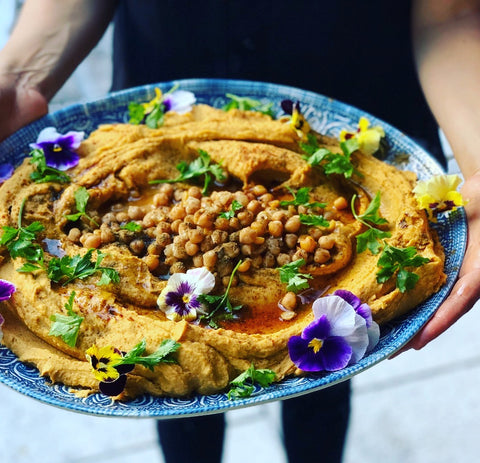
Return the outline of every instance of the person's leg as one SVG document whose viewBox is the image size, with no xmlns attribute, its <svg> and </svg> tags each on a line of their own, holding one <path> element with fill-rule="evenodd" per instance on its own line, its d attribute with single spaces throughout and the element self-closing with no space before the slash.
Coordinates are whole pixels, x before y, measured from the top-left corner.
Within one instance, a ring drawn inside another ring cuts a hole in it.
<svg viewBox="0 0 480 463">
<path fill-rule="evenodd" d="M 180 418 L 157 421 L 157 429 L 159 440 L 166 463 L 220 463 L 222 456 L 225 427 L 224 413 L 219 414 L 188 418 Z"/>
<path fill-rule="evenodd" d="M 310 461 L 314 462 L 319 461 L 326 463 L 341 463 L 348 424 L 350 409 L 350 380 L 317 392 L 286 400 L 282 404 L 282 419 L 284 439 L 284 443 L 289 463 L 305 462 Z"/>
</svg>

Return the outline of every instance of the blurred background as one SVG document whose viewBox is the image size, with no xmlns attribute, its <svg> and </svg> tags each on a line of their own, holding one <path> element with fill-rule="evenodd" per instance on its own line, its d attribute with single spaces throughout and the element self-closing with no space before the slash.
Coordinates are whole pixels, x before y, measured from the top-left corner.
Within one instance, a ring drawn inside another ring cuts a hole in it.
<svg viewBox="0 0 480 463">
<path fill-rule="evenodd" d="M 410 351 L 392 360 L 385 361 L 353 379 L 352 414 L 344 461 L 348 463 L 378 462 L 399 463 L 449 463 L 453 461 L 471 462 L 478 461 L 477 425 L 480 414 L 477 386 L 480 382 L 480 340 L 477 329 L 480 325 L 479 303 L 446 333 L 419 352 Z M 117 463 L 164 462 L 156 440 L 155 423 L 152 419 L 107 418 L 84 415 L 49 406 L 14 391 L 0 383 L 0 462 L 29 463 Z M 227 431 L 223 463 L 237 463 L 245 461 L 287 463 L 283 452 L 278 402 L 227 412 Z M 54 111 L 70 104 L 102 97 L 109 91 L 111 77 L 111 44 L 112 32 L 111 27 L 100 42 L 51 102 L 50 110 Z M 0 0 L 0 49 L 7 40 L 22 1 L 17 0 Z M 458 173 L 458 167 L 446 145 L 450 173 Z"/>
</svg>

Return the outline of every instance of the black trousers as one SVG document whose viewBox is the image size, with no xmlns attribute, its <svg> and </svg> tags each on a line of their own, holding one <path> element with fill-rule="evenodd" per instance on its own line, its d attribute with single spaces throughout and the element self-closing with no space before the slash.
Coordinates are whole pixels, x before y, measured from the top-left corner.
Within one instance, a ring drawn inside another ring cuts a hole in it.
<svg viewBox="0 0 480 463">
<path fill-rule="evenodd" d="M 350 380 L 317 392 L 282 401 L 282 415 L 283 439 L 289 463 L 303 463 L 307 461 L 327 463 L 341 463 L 350 412 Z M 183 418 L 157 421 L 158 435 L 166 463 L 221 463 L 225 428 L 225 418 L 223 413 L 192 418 Z M 252 436 L 252 439 L 257 439 L 261 436 Z"/>
</svg>

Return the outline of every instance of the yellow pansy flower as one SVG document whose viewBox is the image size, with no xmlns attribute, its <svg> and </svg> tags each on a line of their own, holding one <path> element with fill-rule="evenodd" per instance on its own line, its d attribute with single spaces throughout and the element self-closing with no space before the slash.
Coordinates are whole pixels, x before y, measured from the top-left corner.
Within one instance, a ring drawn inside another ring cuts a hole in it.
<svg viewBox="0 0 480 463">
<path fill-rule="evenodd" d="M 86 351 L 86 356 L 92 367 L 92 372 L 97 380 L 103 382 L 109 382 L 114 381 L 119 378 L 120 374 L 116 368 L 123 357 L 119 350 L 111 346 L 98 348 L 95 344 Z"/>
<path fill-rule="evenodd" d="M 378 151 L 380 147 L 381 140 L 385 137 L 385 133 L 382 127 L 378 126 L 370 127 L 370 121 L 365 117 L 360 117 L 358 124 L 357 132 L 350 132 L 344 129 L 340 133 L 339 137 L 341 142 L 345 141 L 352 138 L 356 138 L 361 152 L 371 155 Z"/>
</svg>

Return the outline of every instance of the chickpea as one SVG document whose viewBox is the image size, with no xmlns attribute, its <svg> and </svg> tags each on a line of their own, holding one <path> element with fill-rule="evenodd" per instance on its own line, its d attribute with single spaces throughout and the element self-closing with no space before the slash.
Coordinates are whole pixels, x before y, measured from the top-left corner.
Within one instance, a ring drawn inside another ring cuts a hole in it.
<svg viewBox="0 0 480 463">
<path fill-rule="evenodd" d="M 198 244 L 192 243 L 191 241 L 187 241 L 184 246 L 185 247 L 185 251 L 189 256 L 193 256 L 197 254 L 199 250 L 199 248 Z"/>
<path fill-rule="evenodd" d="M 129 206 L 128 209 L 127 213 L 130 219 L 133 220 L 140 220 L 144 218 L 145 212 L 143 208 L 138 206 Z"/>
<path fill-rule="evenodd" d="M 159 191 L 164 194 L 169 198 L 172 198 L 174 191 L 174 186 L 171 184 L 165 183 L 160 186 Z"/>
<path fill-rule="evenodd" d="M 202 227 L 203 228 L 211 229 L 215 220 L 216 215 L 210 212 L 203 212 L 198 218 L 196 222 L 198 226 Z"/>
<path fill-rule="evenodd" d="M 275 266 L 276 262 L 275 256 L 269 252 L 268 252 L 264 255 L 263 262 L 264 267 L 269 268 L 271 268 Z"/>
<path fill-rule="evenodd" d="M 272 216 L 272 220 L 276 221 L 280 221 L 283 223 L 285 222 L 287 218 L 287 214 L 286 211 L 280 210 L 273 212 Z"/>
<path fill-rule="evenodd" d="M 193 186 L 188 189 L 188 196 L 191 197 L 201 200 L 203 195 L 201 189 L 195 186 Z"/>
<path fill-rule="evenodd" d="M 129 246 L 132 252 L 137 255 L 141 254 L 144 250 L 145 248 L 145 244 L 142 240 L 138 239 L 136 239 L 132 241 Z"/>
<path fill-rule="evenodd" d="M 181 218 L 176 220 L 174 220 L 171 224 L 171 232 L 174 233 L 178 233 L 180 225 L 182 222 Z"/>
<path fill-rule="evenodd" d="M 233 218 L 229 219 L 229 227 L 234 230 L 239 230 L 241 227 L 240 221 L 239 221 L 238 217 L 231 217 Z"/>
<path fill-rule="evenodd" d="M 192 260 L 194 267 L 198 267 L 197 268 L 205 266 L 204 265 L 204 263 L 202 254 L 195 254 L 197 255 L 193 256 Z"/>
<path fill-rule="evenodd" d="M 318 242 L 320 247 L 324 249 L 330 250 L 335 246 L 336 242 L 335 238 L 331 233 L 330 235 L 326 235 L 319 238 Z"/>
<path fill-rule="evenodd" d="M 272 220 L 268 225 L 268 231 L 270 235 L 275 237 L 279 237 L 283 234 L 284 227 L 281 221 L 276 220 Z"/>
<path fill-rule="evenodd" d="M 303 259 L 307 262 L 308 258 L 308 254 L 305 250 L 301 249 L 297 249 L 294 253 L 291 258 L 291 261 L 294 262 L 298 260 Z"/>
<path fill-rule="evenodd" d="M 286 233 L 284 240 L 287 247 L 291 249 L 295 248 L 296 245 L 298 241 L 298 236 L 292 233 L 288 233 L 287 235 Z"/>
<path fill-rule="evenodd" d="M 159 267 L 160 261 L 157 255 L 148 255 L 142 258 L 142 259 L 145 263 L 151 272 L 155 270 Z"/>
<path fill-rule="evenodd" d="M 267 229 L 267 222 L 265 221 L 255 221 L 250 224 L 250 228 L 253 230 L 260 236 L 264 234 L 266 234 L 265 233 Z"/>
<path fill-rule="evenodd" d="M 234 199 L 240 203 L 243 207 L 247 206 L 249 203 L 249 199 L 247 195 L 243 192 L 242 191 L 238 191 L 234 193 Z"/>
<path fill-rule="evenodd" d="M 170 233 L 171 231 L 171 224 L 167 222 L 163 221 L 157 224 L 156 229 L 157 234 L 162 233 Z"/>
<path fill-rule="evenodd" d="M 204 231 L 200 228 L 196 228 L 194 229 L 190 229 L 188 232 L 188 237 L 191 242 L 197 244 L 202 242 L 204 238 Z"/>
<path fill-rule="evenodd" d="M 269 193 L 265 193 L 259 197 L 260 202 L 267 204 L 274 200 L 274 198 L 273 194 Z"/>
<path fill-rule="evenodd" d="M 115 237 L 113 232 L 110 228 L 106 227 L 104 227 L 104 223 L 101 227 L 101 231 L 100 235 L 102 243 L 105 244 L 111 243 L 115 241 Z"/>
<path fill-rule="evenodd" d="M 319 248 L 315 251 L 314 258 L 314 262 L 317 264 L 323 264 L 329 261 L 330 259 L 330 253 L 327 249 Z"/>
<path fill-rule="evenodd" d="M 333 205 L 336 208 L 334 209 L 341 210 L 345 209 L 348 207 L 348 203 L 346 199 L 344 197 L 340 196 L 334 200 Z"/>
<path fill-rule="evenodd" d="M 187 258 L 188 255 L 183 244 L 177 244 L 175 243 L 171 246 L 173 246 L 173 256 L 177 258 L 178 259 L 183 259 Z"/>
<path fill-rule="evenodd" d="M 228 233 L 226 231 L 220 230 L 214 230 L 210 236 L 211 236 L 212 243 L 215 245 L 221 244 L 227 241 L 228 237 Z"/>
<path fill-rule="evenodd" d="M 289 321 L 296 317 L 296 312 L 288 310 L 286 311 L 282 311 L 280 318 L 285 321 Z"/>
<path fill-rule="evenodd" d="M 161 233 L 156 236 L 156 244 L 157 242 L 159 246 L 163 248 L 165 247 L 171 243 L 171 239 L 170 234 L 166 233 Z"/>
<path fill-rule="evenodd" d="M 129 217 L 127 213 L 128 212 L 123 211 L 116 213 L 116 218 L 117 222 L 125 222 L 129 221 Z"/>
<path fill-rule="evenodd" d="M 261 209 L 262 208 L 261 203 L 257 200 L 251 200 L 246 207 L 248 211 L 249 211 L 253 214 L 257 214 Z"/>
<path fill-rule="evenodd" d="M 242 273 L 246 272 L 250 269 L 251 265 L 251 261 L 250 259 L 246 259 L 239 265 L 238 270 L 238 272 Z"/>
<path fill-rule="evenodd" d="M 247 227 L 240 230 L 239 238 L 239 242 L 242 244 L 250 244 L 254 243 L 257 237 L 258 236 L 256 231 L 249 227 Z"/>
<path fill-rule="evenodd" d="M 215 246 L 215 244 L 214 244 L 211 236 L 210 235 L 206 235 L 204 240 L 200 243 L 200 246 L 201 252 L 206 252 L 212 250 Z"/>
<path fill-rule="evenodd" d="M 186 211 L 184 207 L 182 205 L 178 204 L 174 206 L 173 206 L 170 212 L 169 216 L 172 221 L 184 219 L 186 215 Z"/>
<path fill-rule="evenodd" d="M 200 209 L 201 205 L 200 199 L 199 199 L 195 197 L 191 196 L 189 197 L 188 197 L 184 204 L 185 210 L 187 214 L 193 214 Z"/>
<path fill-rule="evenodd" d="M 217 262 L 217 255 L 215 251 L 211 250 L 206 252 L 205 252 L 203 256 L 203 262 L 206 267 L 210 269 L 214 268 Z"/>
<path fill-rule="evenodd" d="M 298 243 L 299 241 L 300 248 L 309 253 L 313 253 L 315 250 L 317 246 L 317 244 L 316 240 L 309 235 L 301 235 L 303 236 L 300 236 Z"/>
<path fill-rule="evenodd" d="M 215 221 L 215 228 L 219 230 L 221 230 L 228 231 L 230 227 L 230 223 L 228 219 L 222 217 L 218 217 Z"/>
<path fill-rule="evenodd" d="M 170 200 L 170 198 L 164 193 L 158 193 L 153 196 L 152 201 L 155 207 L 163 206 L 167 206 L 169 204 Z"/>
<path fill-rule="evenodd" d="M 90 234 L 92 233 L 85 235 L 85 237 L 83 241 L 83 246 L 90 249 L 91 248 L 95 248 L 95 249 L 99 248 L 102 243 L 101 240 L 101 236 L 96 234 Z"/>
<path fill-rule="evenodd" d="M 115 217 L 115 213 L 111 212 L 107 212 L 102 218 L 102 222 L 106 224 L 111 224 L 111 223 L 116 221 Z"/>
<path fill-rule="evenodd" d="M 73 242 L 77 242 L 79 241 L 82 234 L 79 228 L 73 228 L 69 231 L 68 235 L 68 239 Z"/>
<path fill-rule="evenodd" d="M 286 309 L 290 311 L 294 311 L 296 309 L 297 305 L 297 297 L 295 293 L 293 292 L 287 292 L 282 299 L 280 303 Z"/>
<path fill-rule="evenodd" d="M 246 256 L 251 256 L 253 252 L 253 248 L 252 244 L 243 244 L 241 247 L 241 253 Z"/>
<path fill-rule="evenodd" d="M 184 273 L 186 272 L 186 268 L 184 263 L 182 262 L 176 262 L 172 264 L 170 268 L 170 272 L 171 274 L 178 273 Z"/>
<path fill-rule="evenodd" d="M 299 215 L 294 215 L 287 220 L 285 224 L 285 230 L 289 233 L 297 233 L 301 226 L 300 217 Z"/>
<path fill-rule="evenodd" d="M 160 255 L 164 247 L 155 242 L 152 243 L 147 246 L 147 253 L 151 255 Z"/>
<path fill-rule="evenodd" d="M 263 185 L 257 184 L 252 189 L 253 194 L 257 197 L 267 193 L 267 190 Z"/>
<path fill-rule="evenodd" d="M 237 218 L 240 223 L 240 225 L 244 227 L 248 226 L 252 223 L 253 219 L 253 214 L 251 211 L 245 210 L 246 211 L 241 211 L 237 214 Z"/>
<path fill-rule="evenodd" d="M 285 253 L 280 253 L 277 257 L 277 265 L 281 267 L 282 266 L 291 262 L 291 259 L 289 254 Z"/>
</svg>

